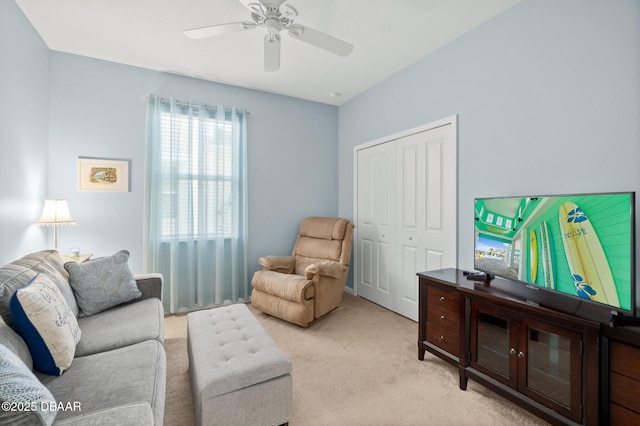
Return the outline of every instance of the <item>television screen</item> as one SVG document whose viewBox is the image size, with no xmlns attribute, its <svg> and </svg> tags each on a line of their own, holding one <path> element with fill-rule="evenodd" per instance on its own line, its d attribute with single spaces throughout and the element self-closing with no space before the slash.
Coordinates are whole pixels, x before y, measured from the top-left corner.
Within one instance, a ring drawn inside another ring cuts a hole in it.
<svg viewBox="0 0 640 426">
<path fill-rule="evenodd" d="M 475 200 L 475 253 L 474 268 L 479 271 L 523 282 L 617 308 L 626 311 L 634 311 L 635 295 L 634 269 L 635 265 L 634 252 L 634 193 L 608 193 L 601 194 L 565 195 L 537 197 L 484 198 Z"/>
</svg>

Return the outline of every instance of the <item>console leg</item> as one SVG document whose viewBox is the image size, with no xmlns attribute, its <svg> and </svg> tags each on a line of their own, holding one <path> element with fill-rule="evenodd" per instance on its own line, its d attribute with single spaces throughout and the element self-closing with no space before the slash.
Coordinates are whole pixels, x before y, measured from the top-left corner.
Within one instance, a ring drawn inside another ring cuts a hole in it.
<svg viewBox="0 0 640 426">
<path fill-rule="evenodd" d="M 459 386 L 461 390 L 466 391 L 467 387 L 468 378 L 466 377 L 464 368 L 463 367 L 459 367 Z"/>
</svg>

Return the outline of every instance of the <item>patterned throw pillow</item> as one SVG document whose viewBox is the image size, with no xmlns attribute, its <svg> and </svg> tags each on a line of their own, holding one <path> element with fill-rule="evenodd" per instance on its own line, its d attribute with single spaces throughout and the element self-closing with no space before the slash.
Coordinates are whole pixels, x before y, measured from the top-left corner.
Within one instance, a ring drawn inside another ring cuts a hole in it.
<svg viewBox="0 0 640 426">
<path fill-rule="evenodd" d="M 16 291 L 10 301 L 10 313 L 18 332 L 27 344 L 33 360 L 34 367 L 44 373 L 54 375 L 61 375 L 72 363 L 75 353 L 75 348 L 81 337 L 81 332 L 76 318 L 57 286 L 46 276 L 46 275 L 40 274 L 33 279 L 29 285 Z"/>
<path fill-rule="evenodd" d="M 3 408 L 0 412 L 0 424 L 7 425 L 11 424 L 28 425 L 37 424 L 52 425 L 57 412 L 47 407 L 55 407 L 55 400 L 49 390 L 43 385 L 39 381 L 26 365 L 11 351 L 0 343 L 0 402 Z"/>
<path fill-rule="evenodd" d="M 42 250 L 44 251 L 35 252 L 28 254 L 0 268 L 0 315 L 6 324 L 14 329 L 13 322 L 9 313 L 9 304 L 11 297 L 16 290 L 24 287 L 29 284 L 34 277 L 39 273 L 46 274 L 59 289 L 65 298 L 75 316 L 78 316 L 79 310 L 69 283 L 68 272 L 64 269 L 62 259 L 59 253 L 55 250 Z"/>
<path fill-rule="evenodd" d="M 138 288 L 133 275 L 128 266 L 129 251 L 122 250 L 112 256 L 100 258 L 95 260 L 82 263 L 68 262 L 63 265 L 69 274 L 70 282 L 76 297 L 77 304 L 85 315 L 92 315 L 117 305 L 133 300 L 142 296 Z"/>
</svg>

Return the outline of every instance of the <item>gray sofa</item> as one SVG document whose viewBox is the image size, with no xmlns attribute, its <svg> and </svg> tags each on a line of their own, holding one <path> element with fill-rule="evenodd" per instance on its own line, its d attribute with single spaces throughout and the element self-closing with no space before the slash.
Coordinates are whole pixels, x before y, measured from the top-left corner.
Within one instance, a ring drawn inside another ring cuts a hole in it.
<svg viewBox="0 0 640 426">
<path fill-rule="evenodd" d="M 75 355 L 69 368 L 58 376 L 44 374 L 34 369 L 28 347 L 12 325 L 8 305 L 12 293 L 25 286 L 38 274 L 47 274 L 72 306 L 74 294 L 69 284 L 69 276 L 57 251 L 50 250 L 33 253 L 0 268 L 0 315 L 3 319 L 0 323 L 0 343 L 17 355 L 54 397 L 58 408 L 53 424 L 66 425 L 163 425 L 166 377 L 166 360 L 164 346 L 164 313 L 162 303 L 162 276 L 158 274 L 136 275 L 135 279 L 142 296 L 131 301 L 108 309 L 90 316 L 83 317 L 77 306 L 73 309 L 82 335 L 75 349 Z M 1 415 L 8 413 L 0 413 L 0 423 L 4 423 Z"/>
</svg>

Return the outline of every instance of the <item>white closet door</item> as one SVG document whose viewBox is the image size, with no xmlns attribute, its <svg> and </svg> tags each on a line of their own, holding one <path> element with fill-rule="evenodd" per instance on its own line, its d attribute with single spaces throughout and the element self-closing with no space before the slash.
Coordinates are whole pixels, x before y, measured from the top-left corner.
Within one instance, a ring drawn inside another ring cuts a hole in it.
<svg viewBox="0 0 640 426">
<path fill-rule="evenodd" d="M 418 320 L 418 272 L 457 266 L 457 215 L 456 204 L 457 154 L 456 117 L 452 116 L 443 120 L 413 129 L 354 148 L 356 173 L 355 192 L 356 231 L 355 246 L 355 290 L 358 295 L 414 320 Z"/>
<path fill-rule="evenodd" d="M 454 130 L 452 124 L 404 137 L 396 140 L 396 221 L 397 225 L 395 283 L 395 311 L 414 320 L 418 320 L 418 290 L 416 273 L 419 272 L 456 266 L 456 143 Z"/>
<path fill-rule="evenodd" d="M 395 186 L 395 154 L 394 145 L 387 143 L 360 150 L 357 155 L 357 212 L 356 227 L 358 237 L 356 243 L 356 270 L 355 277 L 358 294 L 386 308 L 394 310 L 395 296 L 392 277 L 395 260 L 394 240 L 395 202 L 394 196 Z"/>
</svg>

